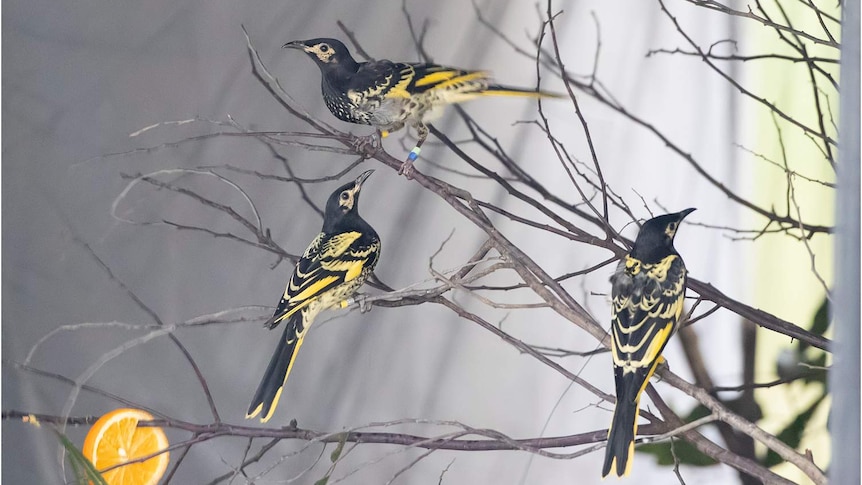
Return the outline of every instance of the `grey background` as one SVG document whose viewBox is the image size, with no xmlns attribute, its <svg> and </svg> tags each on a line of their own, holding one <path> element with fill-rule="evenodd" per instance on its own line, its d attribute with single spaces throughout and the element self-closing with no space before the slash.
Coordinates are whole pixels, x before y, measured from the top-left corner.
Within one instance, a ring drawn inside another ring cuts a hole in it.
<svg viewBox="0 0 862 485">
<path fill-rule="evenodd" d="M 229 115 L 250 129 L 290 131 L 306 128 L 288 116 L 252 76 L 240 25 L 244 23 L 264 61 L 292 96 L 327 123 L 366 134 L 371 130 L 337 123 L 320 102 L 318 70 L 299 53 L 279 49 L 286 40 L 342 35 L 335 22 L 342 19 L 375 57 L 416 60 L 399 2 L 97 1 L 12 0 L 3 3 L 3 245 L 2 408 L 59 414 L 70 393 L 69 386 L 14 369 L 7 362 L 21 362 L 39 339 L 60 326 L 94 322 L 153 323 L 74 240 L 84 239 L 124 283 L 168 324 L 244 305 L 274 305 L 292 268 L 285 262 L 271 270 L 275 257 L 235 242 L 158 226 L 133 226 L 111 218 L 110 206 L 128 183 L 121 176 L 170 168 L 226 164 L 286 175 L 267 148 L 251 139 L 221 138 L 141 154 L 93 159 L 101 155 L 155 145 L 217 130 L 204 122 L 162 127 L 130 139 L 129 134 L 155 123 L 197 117 L 225 121 Z M 371 422 L 404 418 L 454 420 L 520 437 L 547 436 L 589 431 L 607 426 L 610 409 L 547 368 L 444 309 L 427 306 L 327 315 L 307 339 L 272 424 L 285 425 L 294 416 L 304 428 L 334 431 Z M 689 59 L 643 57 L 648 48 L 679 46 L 680 40 L 652 2 L 558 2 L 565 12 L 558 24 L 569 70 L 589 74 L 595 51 L 594 12 L 601 25 L 600 77 L 624 105 L 672 134 L 682 146 L 703 159 L 714 175 L 734 186 L 733 105 L 728 88 Z M 369 162 L 356 169 L 377 168 L 362 196 L 362 213 L 381 235 L 385 249 L 376 273 L 394 288 L 428 279 L 428 258 L 454 229 L 453 237 L 436 261 L 438 269 L 460 264 L 482 241 L 481 235 L 443 203 L 382 166 Z M 646 218 L 636 194 L 674 211 L 697 205 L 696 220 L 730 226 L 739 214 L 655 139 L 584 97 L 582 101 L 608 181 Z M 185 420 L 207 422 L 211 416 L 190 367 L 164 336 L 129 350 L 100 368 L 88 383 Z M 277 337 L 261 328 L 258 321 L 176 331 L 206 375 L 223 420 L 239 424 Z M 601 452 L 572 460 L 553 460 L 516 452 L 475 453 L 435 452 L 398 479 L 402 483 L 435 483 L 445 467 L 444 483 L 599 483 Z M 464 1 L 407 2 L 415 21 L 431 21 L 426 47 L 438 63 L 493 70 L 501 83 L 534 86 L 534 63 L 517 55 L 479 24 Z M 512 122 L 537 118 L 533 101 L 486 99 L 466 106 L 531 172 L 568 200 L 578 200 L 540 132 Z M 297 254 L 318 230 L 321 219 L 302 202 L 296 186 L 232 175 L 248 191 L 277 242 Z M 76 379 L 104 353 L 145 332 L 103 326 L 56 333 L 35 350 L 31 365 Z M 2 479 L 7 483 L 61 483 L 54 436 L 19 422 L 3 422 Z M 548 310 L 509 312 L 489 309 L 460 293 L 456 298 L 529 343 L 589 350 L 597 345 L 589 336 Z M 180 197 L 140 186 L 118 207 L 122 216 L 139 221 L 169 219 L 242 234 L 242 228 L 224 216 Z M 719 263 L 733 246 L 698 227 L 684 227 L 677 244 L 694 275 L 738 297 L 747 284 Z M 334 474 L 348 483 L 384 483 L 421 452 L 382 446 L 360 446 Z M 500 225 L 553 275 L 586 267 L 608 256 L 561 240 L 532 240 L 515 226 Z M 205 483 L 240 461 L 246 441 L 222 438 L 192 449 L 174 483 Z M 535 32 L 539 20 L 532 2 L 488 1 L 482 8 L 498 27 L 526 48 L 525 31 Z M 282 147 L 297 176 L 336 174 L 351 158 Z M 566 285 L 600 321 L 607 321 L 606 290 L 610 267 Z M 568 102 L 546 105 L 558 134 L 582 160 L 589 160 L 580 127 Z M 700 337 L 712 341 L 706 358 L 734 353 L 738 336 L 734 318 L 719 312 Z M 723 37 L 731 28 L 722 16 L 703 16 L 675 4 L 675 13 L 704 41 Z M 610 359 L 603 357 L 563 360 L 563 364 L 611 392 Z M 282 483 L 311 465 L 321 452 L 316 445 L 286 460 L 259 483 Z M 474 183 L 421 160 L 418 168 L 467 185 L 487 200 L 518 207 L 488 184 Z M 243 199 L 210 179 L 187 177 L 182 180 L 249 215 Z M 639 455 L 634 465 L 642 483 L 671 483 L 672 472 Z M 704 470 L 684 470 L 688 483 L 732 483 L 736 477 L 726 466 Z M 83 392 L 72 408 L 72 415 L 102 414 L 117 404 Z M 462 163 L 431 141 L 422 154 L 445 168 L 468 170 Z M 739 382 L 738 359 L 722 359 L 730 363 L 717 378 L 719 384 Z M 285 441 L 253 473 L 304 445 Z M 329 466 L 325 455 L 320 464 L 293 483 L 314 483 Z M 454 138 L 465 136 L 463 126 L 449 117 L 437 124 Z M 307 188 L 320 206 L 338 181 Z M 683 411 L 692 404 L 682 396 L 667 391 L 668 400 Z M 448 429 L 413 425 L 403 431 L 436 434 Z M 669 361 L 684 362 L 674 343 L 666 350 Z M 68 429 L 70 437 L 80 444 L 86 429 Z M 385 143 L 392 153 L 400 151 L 397 135 Z M 559 81 L 546 77 L 546 88 L 563 90 Z M 187 436 L 171 432 L 173 442 Z M 362 465 L 393 452 L 378 463 Z"/>
</svg>

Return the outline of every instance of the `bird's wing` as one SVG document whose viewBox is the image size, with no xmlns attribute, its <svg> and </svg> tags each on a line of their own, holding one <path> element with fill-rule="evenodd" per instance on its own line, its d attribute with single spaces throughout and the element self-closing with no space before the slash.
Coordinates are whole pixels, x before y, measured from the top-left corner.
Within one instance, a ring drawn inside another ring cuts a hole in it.
<svg viewBox="0 0 862 485">
<path fill-rule="evenodd" d="M 472 83 L 479 83 L 483 86 L 487 86 L 489 73 L 482 71 L 470 71 L 428 63 L 396 63 L 384 60 L 363 63 L 353 78 L 352 84 L 355 91 L 363 93 L 367 98 L 407 97 L 434 89 L 458 89 Z"/>
<path fill-rule="evenodd" d="M 624 373 L 641 369 L 653 369 L 655 363 L 675 329 L 682 311 L 685 292 L 686 271 L 682 260 L 677 254 L 671 254 L 655 264 L 645 264 L 628 256 L 621 266 L 625 265 L 630 271 L 625 268 L 614 277 L 613 290 L 612 319 L 613 357 L 615 366 L 621 367 Z"/>
<path fill-rule="evenodd" d="M 413 80 L 414 72 L 410 66 L 385 60 L 363 62 L 351 79 L 348 94 L 356 105 L 361 105 L 370 101 L 378 101 L 387 97 L 410 97 L 405 88 Z"/>
<path fill-rule="evenodd" d="M 407 85 L 405 89 L 411 93 L 420 93 L 431 90 L 461 90 L 466 89 L 474 91 L 486 88 L 490 79 L 490 74 L 486 71 L 471 71 L 428 63 L 417 63 L 408 65 L 414 73 L 411 80 Z"/>
<path fill-rule="evenodd" d="M 356 231 L 348 231 L 331 235 L 321 233 L 314 239 L 298 262 L 275 313 L 265 325 L 272 328 L 306 306 L 327 291 L 360 276 L 365 268 L 373 268 L 379 254 L 379 240 Z"/>
</svg>

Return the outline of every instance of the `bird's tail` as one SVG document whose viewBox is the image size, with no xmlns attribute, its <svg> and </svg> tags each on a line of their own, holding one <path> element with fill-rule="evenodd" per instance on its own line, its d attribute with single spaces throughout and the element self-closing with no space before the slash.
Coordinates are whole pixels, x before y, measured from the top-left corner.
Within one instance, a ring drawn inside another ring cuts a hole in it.
<svg viewBox="0 0 862 485">
<path fill-rule="evenodd" d="M 512 96 L 521 97 L 544 98 L 562 98 L 566 96 L 562 94 L 544 91 L 538 91 L 534 89 L 525 89 L 499 85 L 489 85 L 486 90 L 482 91 L 481 95 L 498 96 Z"/>
<path fill-rule="evenodd" d="M 613 470 L 619 477 L 628 475 L 631 469 L 634 450 L 634 440 L 637 433 L 640 396 L 645 383 L 644 376 L 645 372 L 639 371 L 622 374 L 621 369 L 617 375 L 617 401 L 611 425 L 609 430 L 602 476 L 607 476 Z"/>
<path fill-rule="evenodd" d="M 304 326 L 302 312 L 298 311 L 289 318 L 282 337 L 279 341 L 256 392 L 248 409 L 246 419 L 253 418 L 260 415 L 260 421 L 265 423 L 271 418 L 276 408 L 286 381 L 304 339 Z"/>
</svg>

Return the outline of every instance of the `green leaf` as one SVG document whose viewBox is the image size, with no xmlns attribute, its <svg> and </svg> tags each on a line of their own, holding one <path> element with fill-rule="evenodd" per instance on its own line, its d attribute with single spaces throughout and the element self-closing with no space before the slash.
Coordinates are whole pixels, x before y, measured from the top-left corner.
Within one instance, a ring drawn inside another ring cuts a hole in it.
<svg viewBox="0 0 862 485">
<path fill-rule="evenodd" d="M 804 411 L 799 414 L 789 425 L 776 436 L 778 439 L 794 449 L 798 447 L 808 422 L 820 404 L 826 398 L 825 392 Z M 781 463 L 785 460 L 772 450 L 769 450 L 762 464 L 767 467 L 771 467 Z"/>
<path fill-rule="evenodd" d="M 708 466 L 716 464 L 716 461 L 701 452 L 692 444 L 682 439 L 675 439 L 673 443 L 674 451 L 680 464 L 696 466 Z M 638 453 L 654 455 L 658 464 L 665 466 L 674 465 L 675 461 L 671 449 L 671 444 L 669 440 L 665 442 L 643 444 L 636 447 Z"/>
<path fill-rule="evenodd" d="M 335 463 L 340 457 L 347 439 L 347 433 L 341 433 L 339 437 L 338 443 L 336 447 L 333 451 L 330 456 L 331 462 Z"/>
<path fill-rule="evenodd" d="M 707 407 L 702 404 L 699 404 L 685 417 L 682 419 L 687 423 L 689 423 L 707 416 L 711 414 L 711 411 Z"/>
<path fill-rule="evenodd" d="M 752 422 L 756 422 L 763 418 L 762 410 L 758 403 L 754 400 L 743 395 L 735 399 L 721 401 L 727 408 Z"/>
<path fill-rule="evenodd" d="M 823 302 L 815 313 L 810 331 L 815 334 L 819 335 L 823 335 L 829 327 L 831 322 L 830 320 L 829 299 L 824 297 Z M 799 345 L 796 353 L 800 356 L 800 360 L 804 360 L 801 357 L 810 346 L 810 345 L 803 341 L 799 341 Z"/>
<path fill-rule="evenodd" d="M 828 374 L 827 370 L 815 368 L 808 371 L 803 380 L 806 383 L 818 382 L 823 384 L 825 387 Z M 822 367 L 822 364 L 811 364 L 818 367 Z M 826 355 L 824 353 L 822 361 L 826 359 Z M 818 362 L 820 359 L 817 359 Z"/>
<path fill-rule="evenodd" d="M 69 461 L 77 481 L 84 484 L 88 483 L 92 483 L 96 485 L 108 485 L 106 481 L 93 465 L 83 454 L 64 434 L 60 433 L 57 429 L 52 427 L 52 430 L 66 450 L 68 454 Z"/>
<path fill-rule="evenodd" d="M 329 475 L 327 475 L 322 478 L 318 480 L 313 484 L 315 485 L 325 485 L 328 483 Z"/>
</svg>

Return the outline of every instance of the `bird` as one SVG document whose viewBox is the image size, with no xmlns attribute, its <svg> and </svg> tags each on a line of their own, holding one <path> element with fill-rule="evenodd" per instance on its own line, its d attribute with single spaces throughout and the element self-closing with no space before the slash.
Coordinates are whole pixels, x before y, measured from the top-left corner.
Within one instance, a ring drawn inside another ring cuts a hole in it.
<svg viewBox="0 0 862 485">
<path fill-rule="evenodd" d="M 630 252 L 620 261 L 611 279 L 612 298 L 611 346 L 616 392 L 616 405 L 609 430 L 602 476 L 606 477 L 613 470 L 618 477 L 628 475 L 631 470 L 640 398 L 656 368 L 664 359 L 660 355 L 677 328 L 684 303 L 687 270 L 682 258 L 672 245 L 681 220 L 696 209 L 690 208 L 679 212 L 658 216 L 643 223 Z"/>
<path fill-rule="evenodd" d="M 298 40 L 285 43 L 282 47 L 302 50 L 316 63 L 321 72 L 321 83 L 324 102 L 333 115 L 345 122 L 375 126 L 382 137 L 407 125 L 412 126 L 417 132 L 419 139 L 398 172 L 410 178 L 412 173 L 412 163 L 418 156 L 429 132 L 426 121 L 443 106 L 485 96 L 561 97 L 562 95 L 529 89 L 514 88 L 495 84 L 487 71 L 466 70 L 429 63 L 396 62 L 384 59 L 358 63 L 342 41 L 330 38 L 316 38 L 308 40 Z"/>
<path fill-rule="evenodd" d="M 284 330 L 247 411 L 246 420 L 260 415 L 260 421 L 265 423 L 273 416 L 287 379 L 305 337 L 316 316 L 322 311 L 337 305 L 345 307 L 348 299 L 359 289 L 372 273 L 380 256 L 381 242 L 377 233 L 358 213 L 360 191 L 365 181 L 374 170 L 368 170 L 359 175 L 355 180 L 339 187 L 329 196 L 326 205 L 322 230 L 312 241 L 297 262 L 293 273 L 274 313 L 263 326 L 271 330 L 284 322 Z"/>
</svg>

